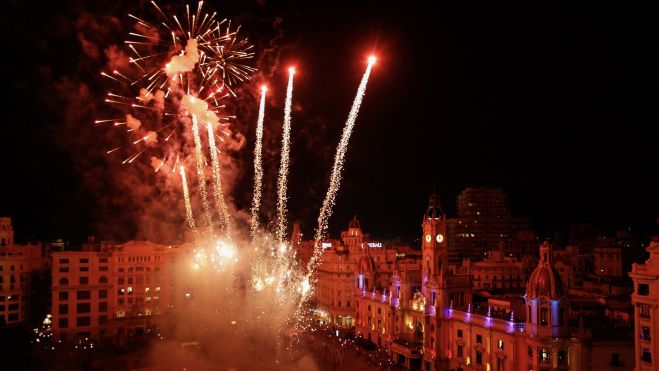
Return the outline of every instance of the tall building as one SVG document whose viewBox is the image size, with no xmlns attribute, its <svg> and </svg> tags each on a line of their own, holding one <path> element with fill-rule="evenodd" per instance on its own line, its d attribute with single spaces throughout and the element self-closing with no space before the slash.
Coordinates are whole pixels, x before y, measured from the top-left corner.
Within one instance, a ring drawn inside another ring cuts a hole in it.
<svg viewBox="0 0 659 371">
<path fill-rule="evenodd" d="M 452 262 L 458 262 L 465 257 L 475 261 L 484 259 L 488 251 L 497 249 L 501 241 L 505 244 L 505 254 L 514 256 L 519 258 L 528 253 L 532 252 L 531 248 L 537 244 L 534 234 L 531 230 L 528 219 L 512 217 L 509 210 L 507 196 L 501 189 L 483 188 L 467 188 L 457 196 L 457 217 L 449 219 L 447 223 L 447 238 L 450 244 L 449 253 Z"/>
<path fill-rule="evenodd" d="M 632 303 L 634 307 L 635 327 L 635 354 L 637 371 L 647 371 L 659 369 L 659 247 L 659 241 L 653 241 L 646 249 L 650 254 L 649 259 L 643 264 L 633 264 L 629 275 L 634 283 L 634 292 L 632 296 Z"/>
<path fill-rule="evenodd" d="M 119 245 L 97 245 L 86 251 L 69 251 L 53 253 L 52 293 L 53 323 L 53 332 L 56 340 L 71 340 L 85 337 L 110 339 L 117 343 L 125 343 L 133 336 L 140 336 L 159 323 L 162 315 L 166 314 L 173 306 L 175 293 L 173 264 L 179 249 L 142 241 L 133 241 Z"/>
<path fill-rule="evenodd" d="M 41 293 L 48 285 L 48 259 L 43 243 L 21 245 L 14 243 L 14 233 L 11 218 L 7 217 L 0 217 L 0 326 L 13 326 L 22 324 L 31 319 L 35 322 L 43 319 L 45 315 L 44 310 L 47 303 L 42 302 Z M 41 314 L 41 318 L 33 318 Z"/>
</svg>

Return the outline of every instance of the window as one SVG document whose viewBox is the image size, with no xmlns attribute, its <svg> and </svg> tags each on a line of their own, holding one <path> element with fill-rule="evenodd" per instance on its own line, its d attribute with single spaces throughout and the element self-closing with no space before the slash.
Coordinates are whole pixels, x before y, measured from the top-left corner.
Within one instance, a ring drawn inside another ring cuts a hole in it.
<svg viewBox="0 0 659 371">
<path fill-rule="evenodd" d="M 378 308 L 377 311 L 378 314 L 381 314 L 381 308 Z"/>
<path fill-rule="evenodd" d="M 338 307 L 341 307 L 342 304 L 340 299 L 338 302 Z"/>
<path fill-rule="evenodd" d="M 649 295 L 649 285 L 647 284 L 638 284 L 637 294 L 643 296 L 645 296 Z"/>
<path fill-rule="evenodd" d="M 349 301 L 348 300 L 346 304 L 349 309 L 351 306 L 351 302 Z"/>
<path fill-rule="evenodd" d="M 80 300 L 87 300 L 91 298 L 91 292 L 87 290 L 83 291 L 77 291 L 77 299 Z"/>
<path fill-rule="evenodd" d="M 108 320 L 108 319 L 107 315 L 102 315 L 100 316 L 99 317 L 99 323 L 100 325 L 104 325 L 107 324 Z"/>
<path fill-rule="evenodd" d="M 59 328 L 68 328 L 68 318 L 60 318 L 59 321 Z"/>
<path fill-rule="evenodd" d="M 498 340 L 498 349 L 503 350 L 504 348 L 504 344 L 503 340 L 499 339 L 501 340 Z"/>
<path fill-rule="evenodd" d="M 118 277 L 118 284 L 121 285 L 125 284 L 125 280 L 124 277 L 120 277 L 119 279 Z"/>
<path fill-rule="evenodd" d="M 463 347 L 462 345 L 458 345 L 457 350 L 457 357 L 463 357 Z"/>
<path fill-rule="evenodd" d="M 612 353 L 612 355 L 610 363 L 611 366 L 622 366 L 622 364 L 620 358 L 620 354 L 618 353 Z"/>
<path fill-rule="evenodd" d="M 91 310 L 91 304 L 89 303 L 81 303 L 77 304 L 76 312 L 79 313 L 89 313 Z"/>
<path fill-rule="evenodd" d="M 79 284 L 81 285 L 85 285 L 89 283 L 89 277 L 79 277 Z"/>
<path fill-rule="evenodd" d="M 68 285 L 68 279 L 65 277 L 63 277 L 59 279 L 59 285 Z"/>
<path fill-rule="evenodd" d="M 99 302 L 99 312 L 106 312 L 108 307 L 108 303 L 106 302 Z"/>
<path fill-rule="evenodd" d="M 108 271 L 108 266 L 100 266 L 99 269 L 99 271 Z"/>
<path fill-rule="evenodd" d="M 482 352 L 478 351 L 476 353 L 476 363 L 480 365 L 481 363 L 482 365 Z"/>
<path fill-rule="evenodd" d="M 18 310 L 19 308 L 19 304 L 11 304 L 8 306 L 8 310 L 11 311 Z"/>
<path fill-rule="evenodd" d="M 81 266 L 80 268 L 79 266 L 79 271 L 81 272 L 85 272 L 89 271 L 89 267 L 87 266 Z"/>
<path fill-rule="evenodd" d="M 649 305 L 645 304 L 638 304 L 639 313 L 639 317 L 646 318 L 650 318 L 650 309 Z"/>
<path fill-rule="evenodd" d="M 462 338 L 463 336 L 463 331 L 460 329 L 458 329 L 457 332 L 457 336 L 458 338 Z"/>
<path fill-rule="evenodd" d="M 60 304 L 58 310 L 59 308 L 58 313 L 61 314 L 68 314 L 68 304 Z"/>
<path fill-rule="evenodd" d="M 642 340 L 649 341 L 651 341 L 650 328 L 646 326 L 641 326 L 641 332 L 640 336 Z"/>
<path fill-rule="evenodd" d="M 59 300 L 62 301 L 67 301 L 68 299 L 68 292 L 66 291 L 60 291 L 59 294 Z"/>
<path fill-rule="evenodd" d="M 76 321 L 76 325 L 79 327 L 86 326 L 90 326 L 91 322 L 91 318 L 88 316 L 84 316 L 86 317 L 77 317 Z"/>
<path fill-rule="evenodd" d="M 533 350 L 530 346 L 527 349 L 529 359 L 530 358 L 534 357 L 533 356 Z"/>
<path fill-rule="evenodd" d="M 108 281 L 107 277 L 103 276 L 102 275 L 99 279 L 99 283 L 102 284 L 106 284 Z"/>
<path fill-rule="evenodd" d="M 652 361 L 651 353 L 650 349 L 645 349 L 644 347 L 641 352 L 641 360 L 645 362 L 651 363 Z"/>
<path fill-rule="evenodd" d="M 99 299 L 103 299 L 107 298 L 107 290 L 99 290 L 99 295 L 98 293 Z"/>
<path fill-rule="evenodd" d="M 478 343 L 482 343 L 482 336 L 480 335 L 476 335 L 476 342 Z"/>
<path fill-rule="evenodd" d="M 108 262 L 108 258 L 99 258 L 99 262 L 102 263 L 106 263 Z"/>
<path fill-rule="evenodd" d="M 59 272 L 65 273 L 69 272 L 69 267 L 60 267 L 59 270 Z"/>
<path fill-rule="evenodd" d="M 540 324 L 543 326 L 547 326 L 548 324 L 548 309 L 546 308 L 541 308 L 540 313 Z"/>
<path fill-rule="evenodd" d="M 82 258 L 79 260 L 80 264 L 87 264 L 89 263 L 89 259 L 87 258 Z"/>
<path fill-rule="evenodd" d="M 69 263 L 69 259 L 59 259 L 59 263 L 62 264 L 67 264 Z"/>
<path fill-rule="evenodd" d="M 542 349 L 540 354 L 540 358 L 541 362 L 550 362 L 550 354 L 548 350 L 546 349 Z"/>
</svg>

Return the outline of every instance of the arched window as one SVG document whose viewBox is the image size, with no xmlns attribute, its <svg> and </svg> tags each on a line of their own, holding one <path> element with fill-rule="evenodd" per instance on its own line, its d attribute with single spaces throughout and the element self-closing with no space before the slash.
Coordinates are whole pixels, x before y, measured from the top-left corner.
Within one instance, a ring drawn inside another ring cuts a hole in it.
<svg viewBox="0 0 659 371">
<path fill-rule="evenodd" d="M 99 283 L 104 284 L 106 284 L 108 282 L 108 278 L 104 276 L 101 276 L 99 279 Z"/>
<path fill-rule="evenodd" d="M 59 279 L 59 285 L 68 285 L 68 283 L 69 283 L 67 278 L 65 277 L 63 277 Z"/>
</svg>

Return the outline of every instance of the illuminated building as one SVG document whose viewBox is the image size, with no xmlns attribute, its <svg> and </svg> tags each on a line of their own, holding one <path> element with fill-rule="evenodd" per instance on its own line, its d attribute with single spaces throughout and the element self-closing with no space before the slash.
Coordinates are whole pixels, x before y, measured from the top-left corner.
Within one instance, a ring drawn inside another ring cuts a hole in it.
<svg viewBox="0 0 659 371">
<path fill-rule="evenodd" d="M 535 235 L 530 229 L 528 219 L 512 217 L 508 207 L 507 196 L 502 190 L 482 187 L 480 188 L 467 188 L 457 196 L 457 217 L 448 219 L 446 223 L 447 232 L 446 237 L 449 242 L 449 257 L 451 262 L 459 262 L 460 259 L 465 258 L 475 261 L 483 259 L 487 252 L 498 247 L 502 240 L 505 244 L 505 254 L 520 258 L 524 255 L 533 251 L 533 246 L 538 245 Z"/>
<path fill-rule="evenodd" d="M 108 338 L 117 343 L 127 342 L 129 337 L 142 335 L 158 324 L 161 316 L 167 313 L 173 304 L 174 289 L 173 264 L 178 250 L 170 247 L 141 241 L 132 241 L 121 245 L 98 245 L 86 251 L 70 251 L 53 253 L 52 298 L 53 331 L 55 339 L 70 340 L 81 337 Z"/>
<path fill-rule="evenodd" d="M 363 279 L 381 283 L 389 282 L 397 256 L 397 250 L 385 246 L 382 242 L 372 241 L 369 235 L 363 233 L 360 222 L 355 216 L 349 223 L 347 230 L 341 233 L 341 241 L 328 241 L 322 242 L 323 251 L 320 263 L 316 272 L 317 278 L 315 290 L 315 296 L 318 318 L 325 322 L 339 326 L 351 328 L 354 324 L 355 308 L 355 280 Z"/>
<path fill-rule="evenodd" d="M 43 319 L 46 313 L 38 313 L 37 308 L 31 308 L 36 304 L 41 307 L 46 305 L 40 302 L 39 289 L 46 289 L 48 284 L 44 279 L 47 275 L 48 261 L 42 244 L 35 244 L 19 245 L 14 243 L 14 233 L 10 217 L 0 217 L 0 326 L 13 326 L 22 324 L 32 317 L 41 316 L 41 318 L 31 318 L 35 320 Z"/>
<path fill-rule="evenodd" d="M 633 264 L 632 269 L 629 275 L 632 279 L 634 283 L 634 292 L 632 296 L 632 304 L 634 305 L 635 323 L 635 347 L 636 371 L 643 371 L 657 370 L 659 367 L 659 319 L 659 241 L 655 240 L 646 249 L 650 254 L 649 259 L 643 264 Z"/>
<path fill-rule="evenodd" d="M 433 195 L 423 219 L 422 268 L 416 270 L 395 268 L 390 286 L 366 278 L 372 269 L 370 263 L 360 264 L 356 293 L 357 307 L 355 334 L 386 348 L 394 363 L 405 369 L 440 370 L 514 370 L 518 371 L 539 370 L 585 370 L 589 369 L 606 370 L 631 370 L 633 366 L 633 343 L 616 329 L 609 330 L 610 318 L 589 318 L 589 327 L 594 328 L 597 320 L 605 331 L 585 330 L 583 317 L 575 319 L 570 311 L 570 301 L 561 279 L 552 262 L 552 250 L 547 241 L 540 246 L 538 263 L 529 276 L 524 295 L 515 293 L 516 287 L 505 289 L 513 293 L 497 297 L 489 297 L 484 301 L 474 302 L 471 266 L 451 264 L 449 259 L 450 241 L 444 237 L 447 221 L 437 202 L 437 198 Z"/>
<path fill-rule="evenodd" d="M 594 274 L 600 276 L 604 276 L 623 277 L 622 262 L 622 248 L 613 244 L 612 240 L 600 237 L 598 240 L 593 250 L 594 266 Z"/>
<path fill-rule="evenodd" d="M 499 250 L 490 251 L 484 260 L 476 262 L 465 261 L 462 265 L 467 265 L 474 282 L 474 289 L 524 289 L 526 286 L 528 275 L 530 271 L 528 261 L 522 261 L 515 257 L 504 256 L 503 242 L 501 241 Z"/>
</svg>

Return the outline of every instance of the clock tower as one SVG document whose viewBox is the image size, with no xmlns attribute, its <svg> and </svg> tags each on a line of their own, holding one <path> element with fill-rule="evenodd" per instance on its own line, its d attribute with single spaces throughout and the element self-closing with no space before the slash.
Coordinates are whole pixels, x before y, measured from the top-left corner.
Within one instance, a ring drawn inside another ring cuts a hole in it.
<svg viewBox="0 0 659 371">
<path fill-rule="evenodd" d="M 423 232 L 422 240 L 423 262 L 423 275 L 424 281 L 432 277 L 445 273 L 448 263 L 446 235 L 446 217 L 439 204 L 439 200 L 437 195 L 434 193 L 430 196 L 428 208 L 423 218 L 422 228 Z"/>
</svg>

